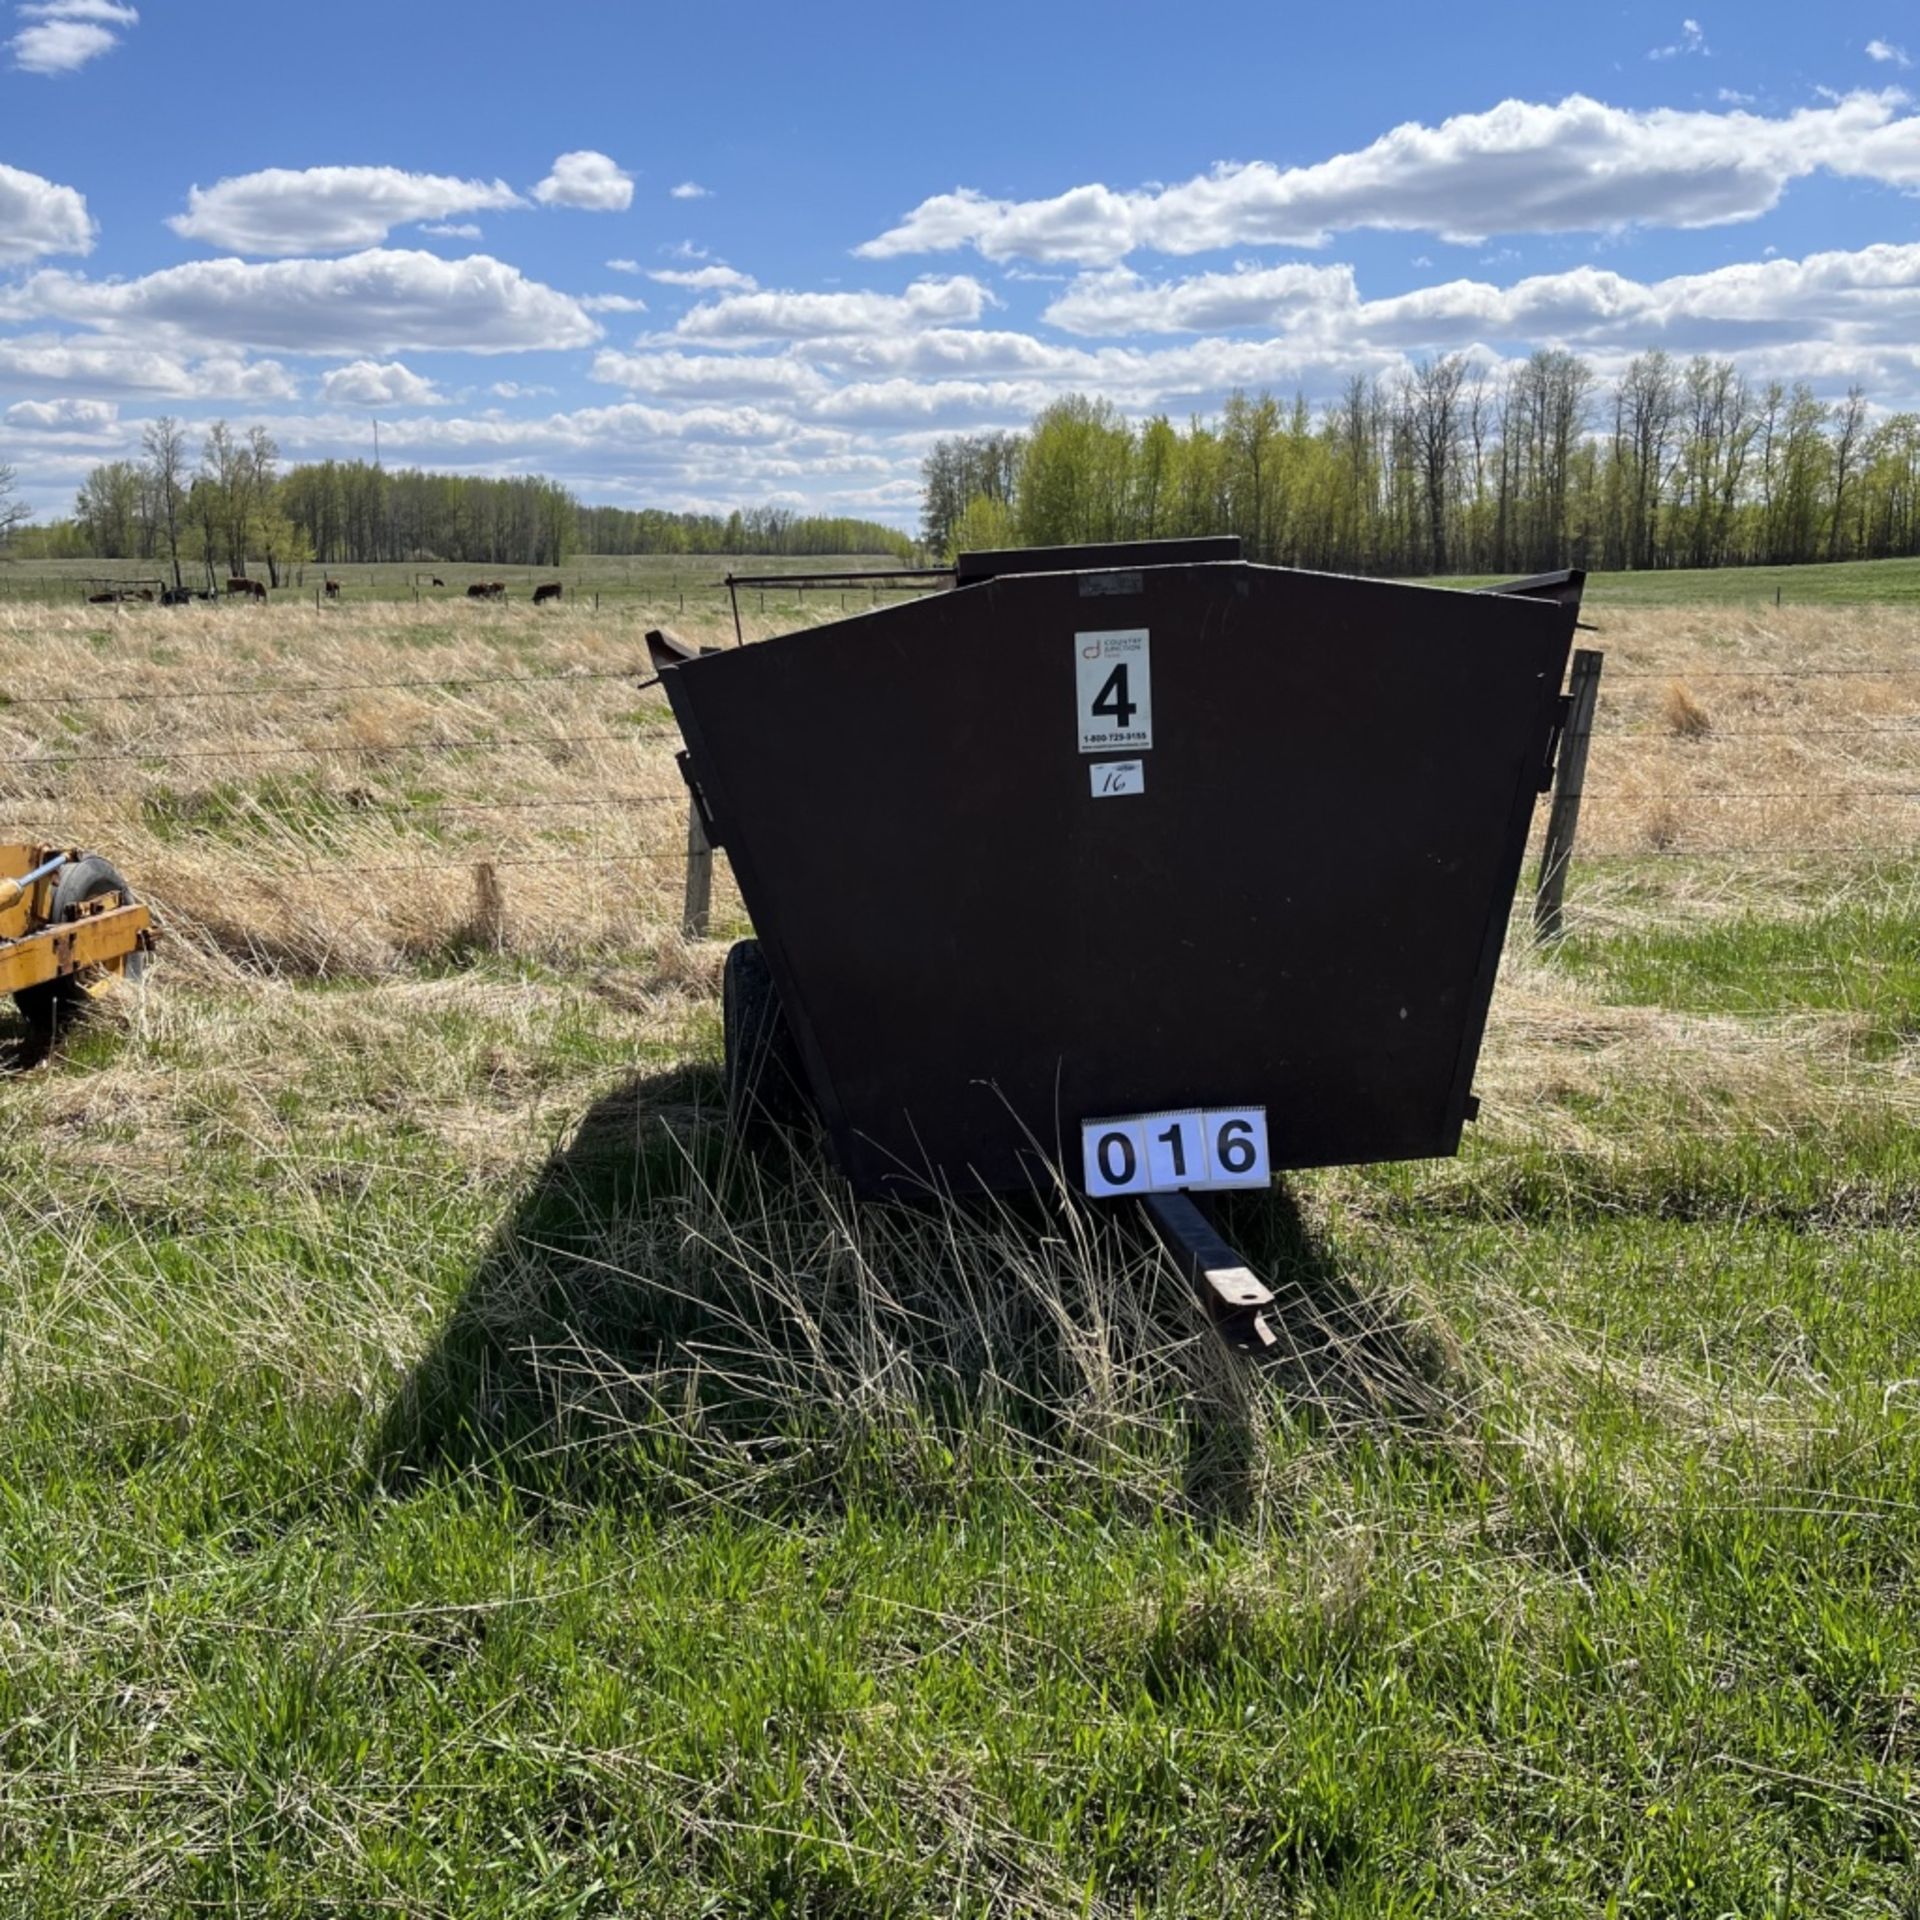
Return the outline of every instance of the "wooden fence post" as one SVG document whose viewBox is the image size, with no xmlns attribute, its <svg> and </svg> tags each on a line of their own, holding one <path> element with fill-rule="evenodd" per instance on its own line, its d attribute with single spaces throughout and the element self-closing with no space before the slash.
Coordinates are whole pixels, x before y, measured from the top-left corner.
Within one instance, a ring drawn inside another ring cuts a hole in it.
<svg viewBox="0 0 1920 1920">
<path fill-rule="evenodd" d="M 689 939 L 706 938 L 709 930 L 713 856 L 702 823 L 699 807 L 689 799 L 685 896 L 683 916 L 683 936 Z"/>
<path fill-rule="evenodd" d="M 1572 655 L 1568 715 L 1559 746 L 1552 802 L 1537 880 L 1534 921 L 1536 938 L 1543 943 L 1557 941 L 1564 934 L 1563 901 L 1566 874 L 1573 852 L 1584 785 L 1585 769 L 1604 654 L 1594 649 L 1578 649 Z"/>
</svg>

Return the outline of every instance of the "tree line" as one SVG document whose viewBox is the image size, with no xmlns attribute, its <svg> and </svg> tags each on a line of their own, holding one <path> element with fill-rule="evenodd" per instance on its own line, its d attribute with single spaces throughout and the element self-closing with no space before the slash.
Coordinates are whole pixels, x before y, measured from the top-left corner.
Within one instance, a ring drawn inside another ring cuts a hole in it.
<svg viewBox="0 0 1920 1920">
<path fill-rule="evenodd" d="M 1045 408 L 1026 431 L 940 439 L 923 461 L 922 539 L 934 551 L 1237 532 L 1248 558 L 1279 564 L 1388 575 L 1522 573 L 1560 567 L 1649 569 L 1882 557 L 1920 552 L 1920 414 L 1873 419 L 1861 390 L 1824 403 L 1806 385 L 1751 384 L 1730 361 L 1641 353 L 1609 384 L 1576 355 L 1546 350 L 1500 372 L 1459 354 L 1418 362 L 1395 380 L 1357 378 L 1324 407 L 1235 391 L 1217 418 L 1128 420 L 1106 401 L 1073 394 Z"/>
<path fill-rule="evenodd" d="M 25 528 L 17 500 L 0 487 L 0 533 L 13 532 L 10 550 L 23 557 L 137 559 L 171 571 L 175 585 L 245 574 L 251 563 L 262 564 L 273 587 L 307 564 L 436 562 L 554 567 L 574 555 L 883 553 L 910 560 L 915 543 L 899 530 L 852 517 L 800 515 L 775 506 L 717 515 L 585 506 L 557 481 L 536 476 L 472 477 L 331 460 L 282 468 L 277 443 L 263 426 L 241 433 L 217 420 L 195 448 L 181 422 L 161 416 L 143 432 L 142 459 L 105 462 L 87 473 L 71 517 Z"/>
</svg>

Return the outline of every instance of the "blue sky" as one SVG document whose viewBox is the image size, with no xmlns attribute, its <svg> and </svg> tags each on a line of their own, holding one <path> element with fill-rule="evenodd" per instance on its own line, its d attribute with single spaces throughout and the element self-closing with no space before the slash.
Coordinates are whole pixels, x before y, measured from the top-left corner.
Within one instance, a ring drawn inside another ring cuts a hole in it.
<svg viewBox="0 0 1920 1920">
<path fill-rule="evenodd" d="M 1807 379 L 1829 394 L 1859 381 L 1879 408 L 1920 407 L 1920 104 L 1920 17 L 1908 0 L 1683 11 L 1670 7 L 1287 5 L 662 8 L 593 0 L 514 5 L 337 0 L 321 11 L 248 0 L 21 0 L 0 7 L 0 456 L 41 511 L 64 511 L 90 465 L 134 453 L 152 415 L 269 425 L 289 459 L 370 452 L 376 413 L 386 463 L 555 474 L 592 500 L 705 509 L 773 502 L 913 522 L 920 454 L 937 433 L 1019 424 L 1061 391 L 1099 392 L 1130 412 L 1211 410 L 1234 384 L 1328 397 L 1356 372 L 1393 380 L 1414 356 L 1462 349 L 1495 363 L 1544 344 L 1573 347 L 1605 374 L 1643 346 L 1734 355 L 1754 378 Z"/>
</svg>

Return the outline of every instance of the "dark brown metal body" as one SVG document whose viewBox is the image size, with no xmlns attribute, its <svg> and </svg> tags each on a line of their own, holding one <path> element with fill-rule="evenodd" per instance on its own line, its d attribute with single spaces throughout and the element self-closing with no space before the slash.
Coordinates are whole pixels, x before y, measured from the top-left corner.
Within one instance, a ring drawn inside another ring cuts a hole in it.
<svg viewBox="0 0 1920 1920">
<path fill-rule="evenodd" d="M 1195 1106 L 1265 1104 L 1275 1168 L 1450 1154 L 1457 1146 L 1526 835 L 1553 737 L 1576 606 L 1304 573 L 1232 561 L 1011 575 L 663 669 L 708 833 L 727 853 L 773 972 L 836 1156 L 862 1194 L 1031 1186 L 1075 1165 L 1083 1119 Z M 1149 631 L 1153 736 L 1139 793 L 1095 798 L 1078 730 L 1077 636 L 1135 628 Z"/>
</svg>

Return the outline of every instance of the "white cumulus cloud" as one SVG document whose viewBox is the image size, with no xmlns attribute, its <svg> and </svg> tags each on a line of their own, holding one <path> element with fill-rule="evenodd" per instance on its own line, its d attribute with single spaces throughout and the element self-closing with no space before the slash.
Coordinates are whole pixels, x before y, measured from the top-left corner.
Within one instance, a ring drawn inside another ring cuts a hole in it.
<svg viewBox="0 0 1920 1920">
<path fill-rule="evenodd" d="M 168 225 L 181 236 L 240 253 L 273 256 L 355 251 L 379 245 L 396 226 L 525 204 L 507 184 L 415 173 L 385 166 L 325 166 L 303 169 L 268 169 L 220 180 L 212 188 L 191 187 L 186 212 L 169 217 Z"/>
<path fill-rule="evenodd" d="M 693 269 L 663 269 L 650 271 L 648 277 L 661 284 L 698 291 L 754 292 L 758 290 L 758 283 L 752 276 L 721 263 Z"/>
<path fill-rule="evenodd" d="M 712 190 L 689 180 L 678 183 L 670 189 L 670 197 L 679 200 L 693 200 L 712 197 Z"/>
<path fill-rule="evenodd" d="M 817 368 L 792 355 L 688 354 L 676 351 L 624 354 L 606 350 L 596 356 L 591 375 L 597 381 L 649 394 L 657 398 L 721 397 L 729 401 L 817 400 L 832 391 L 832 383 Z"/>
<path fill-rule="evenodd" d="M 117 404 L 97 399 L 69 397 L 47 401 L 22 401 L 9 406 L 0 417 L 8 426 L 22 430 L 50 433 L 97 433 L 113 426 L 118 420 Z"/>
<path fill-rule="evenodd" d="M 433 382 L 398 362 L 383 363 L 361 359 L 326 373 L 320 384 L 321 397 L 326 403 L 373 407 L 387 405 L 438 405 L 443 399 Z"/>
<path fill-rule="evenodd" d="M 1150 283 L 1123 267 L 1083 276 L 1046 308 L 1044 319 L 1076 334 L 1110 337 L 1138 332 L 1211 331 L 1259 326 L 1279 327 L 1297 314 L 1354 302 L 1354 276 L 1350 266 L 1286 265 L 1203 275 L 1163 284 Z"/>
<path fill-rule="evenodd" d="M 577 301 L 484 254 L 450 261 L 420 250 L 369 250 L 337 259 L 302 259 L 260 263 L 226 259 L 190 263 L 126 281 L 101 281 L 45 268 L 14 289 L 0 290 L 0 320 L 52 320 L 124 335 L 160 332 L 182 341 L 329 356 L 373 356 L 411 350 L 451 350 L 484 354 L 583 347 L 599 339 L 599 328 Z"/>
<path fill-rule="evenodd" d="M 1622 109 L 1576 94 L 1552 106 L 1513 100 L 1433 126 L 1407 122 L 1362 149 L 1307 166 L 1281 169 L 1265 161 L 1223 166 L 1184 183 L 1125 192 L 1092 183 L 1046 199 L 1004 202 L 964 189 L 926 199 L 893 228 L 855 250 L 869 258 L 972 247 L 990 259 L 1113 264 L 1138 248 L 1180 255 L 1236 245 L 1324 245 L 1334 232 L 1365 228 L 1429 232 L 1468 245 L 1505 233 L 1621 230 L 1638 225 L 1695 228 L 1754 218 L 1773 208 L 1790 182 L 1818 171 L 1905 187 L 1920 184 L 1920 116 L 1902 114 L 1903 94 L 1861 92 L 1775 118 L 1738 110 Z"/>
<path fill-rule="evenodd" d="M 634 189 L 632 177 L 607 155 L 593 150 L 581 150 L 558 155 L 548 175 L 533 188 L 534 197 L 543 204 L 593 211 L 624 211 L 631 205 Z"/>
<path fill-rule="evenodd" d="M 1910 56 L 1903 47 L 1879 38 L 1867 42 L 1864 50 L 1869 58 L 1877 63 L 1890 64 L 1903 68 L 1911 66 Z"/>
<path fill-rule="evenodd" d="M 770 291 L 735 294 L 689 311 L 677 324 L 676 333 L 689 339 L 753 341 L 881 334 L 917 326 L 978 320 L 991 296 L 978 281 L 966 276 L 918 279 L 900 296 L 868 292 L 812 292 Z"/>
<path fill-rule="evenodd" d="M 118 46 L 120 30 L 135 25 L 140 17 L 136 9 L 117 0 L 34 0 L 17 8 L 21 18 L 30 22 L 7 42 L 16 68 L 49 76 L 74 71 Z"/>
<path fill-rule="evenodd" d="M 156 396 L 172 400 L 249 401 L 274 402 L 298 398 L 299 382 L 276 360 L 247 360 L 234 354 L 213 354 L 194 361 L 179 353 L 121 341 L 36 335 L 0 337 L 0 383 L 15 389 L 56 393 L 79 387 L 91 398 L 104 394 Z"/>
<path fill-rule="evenodd" d="M 21 262 L 56 254 L 86 254 L 92 250 L 97 228 L 89 214 L 84 196 L 72 187 L 60 185 L 31 172 L 0 164 L 0 264 Z"/>
</svg>

